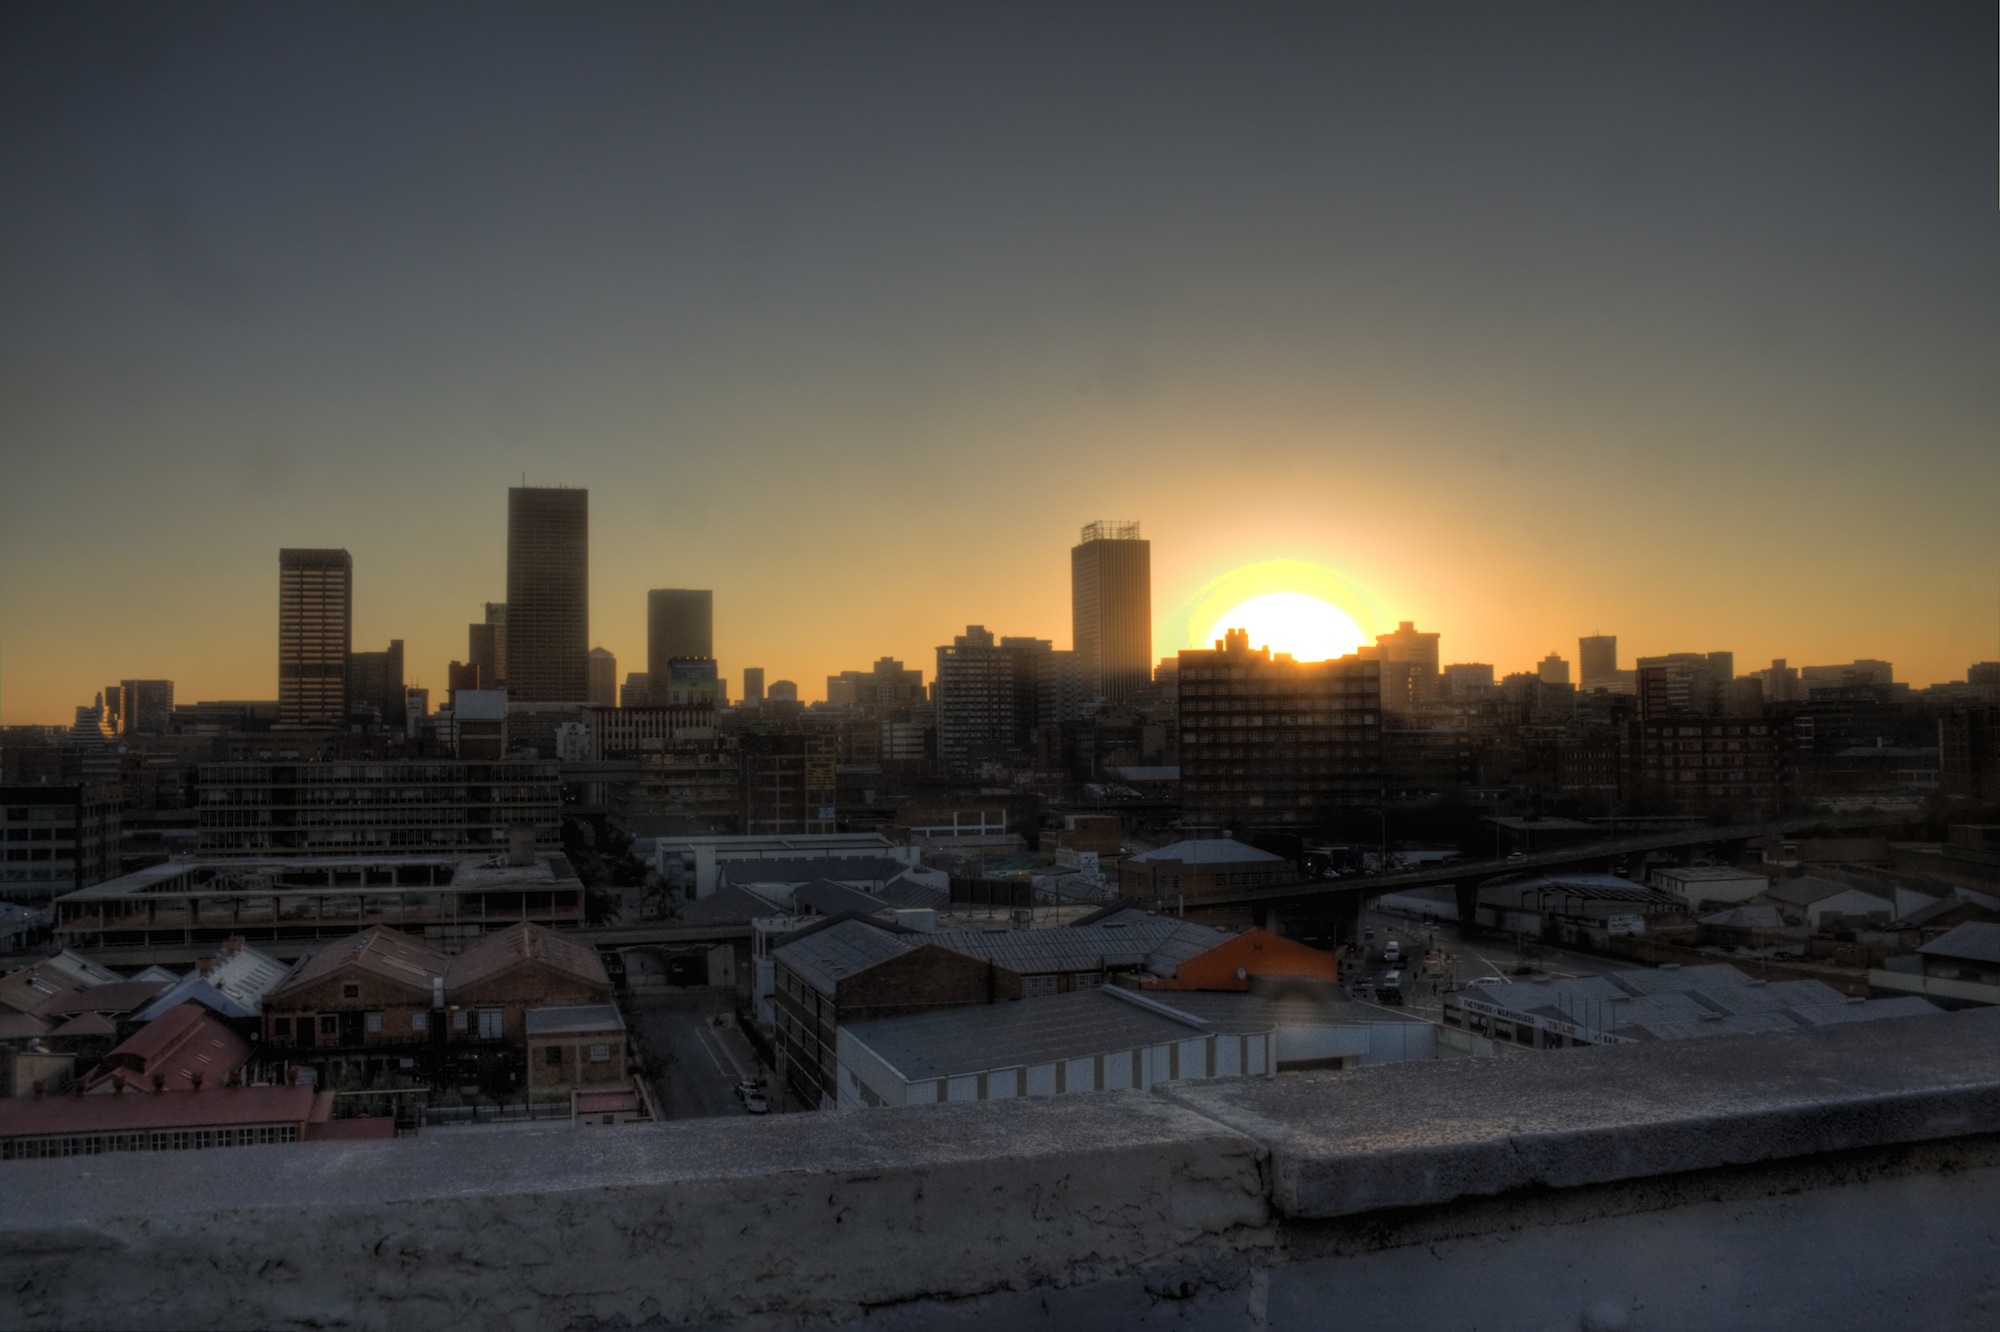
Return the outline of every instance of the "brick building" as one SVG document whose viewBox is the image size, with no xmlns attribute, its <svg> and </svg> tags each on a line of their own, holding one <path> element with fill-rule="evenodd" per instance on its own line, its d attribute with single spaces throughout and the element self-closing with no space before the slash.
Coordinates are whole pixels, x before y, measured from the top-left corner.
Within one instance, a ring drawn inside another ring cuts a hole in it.
<svg viewBox="0 0 2000 1332">
<path fill-rule="evenodd" d="M 1752 817 L 1776 812 L 1782 795 L 1780 754 L 1776 734 L 1762 721 L 1708 719 L 1684 714 L 1664 720 L 1645 719 L 1634 723 L 1634 748 L 1637 783 L 1641 791 L 1665 800 L 1682 810 L 1695 811 L 1724 807 L 1738 814 Z"/>
<path fill-rule="evenodd" d="M 1022 991 L 1018 974 L 947 948 L 924 935 L 896 932 L 847 915 L 796 932 L 773 949 L 776 1028 L 780 1075 L 806 1106 L 830 1107 L 837 1103 L 837 1030 L 841 1022 L 915 1012 L 937 1007 L 1020 999 Z"/>
</svg>

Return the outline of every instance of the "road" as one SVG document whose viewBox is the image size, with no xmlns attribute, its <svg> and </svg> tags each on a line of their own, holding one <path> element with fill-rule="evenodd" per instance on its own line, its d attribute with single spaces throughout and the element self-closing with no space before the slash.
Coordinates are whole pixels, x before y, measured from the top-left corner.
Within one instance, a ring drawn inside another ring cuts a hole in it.
<svg viewBox="0 0 2000 1332">
<path fill-rule="evenodd" d="M 1361 945 L 1372 953 L 1392 939 L 1401 943 L 1407 959 L 1402 968 L 1405 1005 L 1412 1013 L 1429 1018 L 1439 1017 L 1445 991 L 1488 976 L 1514 981 L 1524 963 L 1533 966 L 1532 974 L 1563 978 L 1592 976 L 1633 967 L 1631 962 L 1580 953 L 1531 942 L 1525 959 L 1512 938 L 1485 931 L 1466 941 L 1454 923 L 1442 922 L 1428 925 L 1397 914 L 1369 910 L 1362 916 L 1362 928 L 1375 934 Z M 1363 985 L 1371 984 L 1386 969 L 1372 957 L 1353 972 Z M 1436 955 L 1434 970 L 1443 973 L 1437 982 L 1426 981 L 1423 958 L 1427 947 Z"/>
<path fill-rule="evenodd" d="M 640 1052 L 659 1061 L 652 1086 L 662 1114 L 668 1119 L 740 1116 L 746 1113 L 733 1088 L 739 1080 L 772 1080 L 734 1024 L 735 996 L 731 989 L 666 986 L 658 972 L 659 960 L 636 949 L 625 954 L 632 988 L 631 1017 Z M 719 1015 L 730 1025 L 714 1025 Z"/>
</svg>

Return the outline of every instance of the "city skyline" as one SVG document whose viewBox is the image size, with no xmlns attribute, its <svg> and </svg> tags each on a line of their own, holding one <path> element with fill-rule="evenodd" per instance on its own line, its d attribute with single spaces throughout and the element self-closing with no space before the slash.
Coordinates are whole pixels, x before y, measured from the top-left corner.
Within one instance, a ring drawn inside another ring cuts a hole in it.
<svg viewBox="0 0 2000 1332">
<path fill-rule="evenodd" d="M 1975 642 L 1970 656 L 1954 667 L 1947 664 L 1935 678 L 1919 678 L 1892 644 L 1882 644 L 1879 636 L 1856 636 L 1844 641 L 1875 646 L 1878 652 L 1838 650 L 1816 654 L 1785 650 L 1781 631 L 1770 631 L 1779 649 L 1769 653 L 1741 651 L 1698 629 L 1672 639 L 1632 641 L 1630 636 L 1613 628 L 1604 635 L 1617 641 L 1617 659 L 1628 670 L 1639 657 L 1678 652 L 1733 652 L 1739 676 L 1762 670 L 1774 660 L 1786 660 L 1794 670 L 1807 665 L 1828 666 L 1875 659 L 1887 660 L 1895 667 L 1895 679 L 1918 688 L 1965 679 L 1966 666 L 2000 656 L 1990 635 L 1983 655 Z M 740 682 L 743 669 L 761 667 L 767 678 L 794 678 L 808 682 L 800 697 L 807 702 L 823 699 L 825 689 L 812 684 L 840 671 L 856 669 L 884 656 L 928 664 L 940 644 L 948 644 L 966 623 L 978 622 L 977 606 L 969 605 L 943 611 L 943 618 L 957 617 L 959 624 L 942 629 L 938 642 L 898 651 L 874 651 L 856 659 L 836 658 L 829 650 L 805 643 L 805 651 L 782 657 L 783 664 L 774 666 L 767 660 L 740 659 L 727 652 L 727 640 L 718 632 L 718 661 L 723 678 Z M 368 629 L 352 631 L 351 643 L 360 644 L 392 636 L 447 644 L 432 655 L 437 658 L 427 672 L 422 652 L 406 650 L 406 684 L 432 689 L 435 700 L 442 703 L 447 661 L 461 660 L 465 654 L 463 621 L 442 632 L 420 633 L 367 613 L 372 587 L 364 557 L 342 549 L 354 560 L 347 611 L 355 624 L 368 624 Z M 1570 664 L 1574 677 L 1581 683 L 1580 640 L 1597 637 L 1601 626 L 1593 625 L 1590 631 L 1551 637 L 1536 631 L 1516 640 L 1529 646 L 1519 660 L 1499 654 L 1485 655 L 1460 645 L 1450 625 L 1415 621 L 1418 630 L 1441 636 L 1439 664 L 1476 663 L 1494 666 L 1496 677 L 1516 673 L 1534 674 L 1550 650 Z M 257 660 L 221 677 L 248 682 L 242 690 L 205 687 L 203 673 L 166 671 L 157 657 L 148 659 L 152 674 L 173 682 L 179 695 L 191 702 L 197 699 L 277 699 L 279 694 L 277 677 L 267 667 L 276 638 L 269 631 L 278 598 L 267 589 L 271 604 L 252 611 L 267 639 Z M 589 651 L 603 646 L 621 662 L 646 662 L 649 637 L 649 609 L 655 588 L 641 591 L 637 614 L 598 609 L 603 599 L 594 585 L 589 589 L 591 625 L 627 623 L 627 629 L 604 636 L 593 629 Z M 107 667 L 78 672 L 78 690 L 59 696 L 48 717 L 17 716 L 3 676 L 0 681 L 0 725 L 69 725 L 78 704 L 87 703 L 96 686 L 83 687 L 89 679 L 129 676 L 130 670 L 114 652 Z M 1199 587 L 1162 617 L 1155 595 L 1155 662 L 1187 649 L 1203 650 L 1214 644 L 1189 629 L 1203 617 Z M 1060 582 L 1061 606 L 1024 625 L 988 617 L 996 632 L 1053 639 L 1061 647 L 1074 647 L 1060 630 L 1071 617 L 1069 569 L 1058 568 L 1051 571 L 1049 582 Z M 1369 640 L 1407 624 L 1405 620 L 1380 620 L 1383 610 L 1363 595 L 1337 607 L 1353 616 Z M 829 661 L 829 669 L 823 673 L 791 664 L 805 659 Z M 1046 563 L 1061 564 L 1067 552 L 1060 547 Z M 583 486 L 552 489 L 550 494 L 585 492 Z M 2000 594 L 1993 609 L 1996 625 L 2000 625 Z M 595 565 L 622 563 L 614 558 L 591 561 Z M 504 535 L 506 521 L 504 512 L 495 520 Z M 484 603 L 480 613 L 489 614 L 494 603 Z M 505 582 L 504 550 L 499 581 Z M 1338 593 L 1325 593 L 1338 605 Z M 1070 528 L 1068 542 L 1075 539 L 1075 527 Z M 738 697 L 741 691 L 732 687 L 730 697 Z M 728 623 L 726 606 L 721 622 Z"/>
<path fill-rule="evenodd" d="M 1919 686 L 1996 657 L 2000 260 L 1992 245 L 1992 10 L 1978 6 L 1516 7 L 1426 15 L 1101 5 L 1066 19 L 968 7 L 934 28 L 871 8 L 790 16 L 607 7 L 593 26 L 508 10 L 387 16 L 303 6 L 102 24 L 64 6 L 10 11 L 0 47 L 0 151 L 13 186 L 0 325 L 0 722 L 61 724 L 108 679 L 174 678 L 181 698 L 270 698 L 271 551 L 343 547 L 355 555 L 353 643 L 404 641 L 410 679 L 438 697 L 483 603 L 506 598 L 501 491 L 520 481 L 593 490 L 590 644 L 642 663 L 648 588 L 711 588 L 721 668 L 814 683 L 888 655 L 920 664 L 968 623 L 1068 643 L 1067 548 L 1094 514 L 1138 516 L 1153 543 L 1155 657 L 1196 643 L 1187 623 L 1205 588 L 1247 567 L 1298 561 L 1365 594 L 1346 610 L 1369 638 L 1407 620 L 1443 636 L 1443 659 L 1519 671 L 1599 630 L 1636 656 L 1729 649 L 1742 666 L 1882 658 Z"/>
</svg>

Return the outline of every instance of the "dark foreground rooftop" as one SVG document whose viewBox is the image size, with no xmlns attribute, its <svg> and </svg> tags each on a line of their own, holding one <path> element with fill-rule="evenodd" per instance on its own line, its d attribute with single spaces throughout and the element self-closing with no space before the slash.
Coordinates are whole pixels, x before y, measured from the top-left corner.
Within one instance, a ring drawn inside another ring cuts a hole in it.
<svg viewBox="0 0 2000 1332">
<path fill-rule="evenodd" d="M 844 1321 L 893 1328 L 1022 1325 L 1322 1328 L 1332 1308 L 1348 1323 L 1465 1328 L 1988 1327 L 2000 1301 L 2000 1009 L 1704 1041 L 1555 1052 L 1529 1058 L 1417 1063 L 1248 1083 L 1177 1084 L 1158 1092 L 600 1129 L 436 1134 L 418 1140 L 34 1162 L 5 1167 L 0 1196 L 0 1326 L 418 1327 L 805 1326 Z"/>
</svg>

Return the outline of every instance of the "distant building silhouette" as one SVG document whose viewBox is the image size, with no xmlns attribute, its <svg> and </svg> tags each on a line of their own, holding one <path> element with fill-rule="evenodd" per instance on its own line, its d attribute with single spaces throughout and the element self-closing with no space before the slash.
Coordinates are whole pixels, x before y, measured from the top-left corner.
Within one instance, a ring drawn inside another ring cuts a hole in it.
<svg viewBox="0 0 2000 1332">
<path fill-rule="evenodd" d="M 628 672 L 620 691 L 619 704 L 620 708 L 643 708 L 651 705 L 651 676 L 645 672 Z"/>
<path fill-rule="evenodd" d="M 848 671 L 827 677 L 827 699 L 830 704 L 844 706 L 857 704 L 869 707 L 905 706 L 923 703 L 925 694 L 921 670 L 905 668 L 900 660 L 886 657 L 877 660 L 870 672 Z"/>
<path fill-rule="evenodd" d="M 1538 663 L 1537 673 L 1541 683 L 1556 685 L 1568 685 L 1572 683 L 1571 679 L 1570 664 L 1553 651 Z"/>
<path fill-rule="evenodd" d="M 679 589 L 653 589 L 647 593 L 648 637 L 647 665 L 655 697 L 662 697 L 666 693 L 669 664 L 676 660 L 710 659 L 714 657 L 713 624 L 713 593 L 709 590 Z"/>
<path fill-rule="evenodd" d="M 1495 687 L 1495 670 L 1490 663 L 1456 663 L 1444 667 L 1442 671 L 1443 692 L 1451 700 L 1464 700 L 1477 698 L 1491 692 Z"/>
<path fill-rule="evenodd" d="M 1593 635 L 1579 638 L 1578 680 L 1585 689 L 1616 678 L 1617 672 L 1617 639 L 1615 635 Z"/>
<path fill-rule="evenodd" d="M 352 560 L 346 549 L 305 549 L 281 548 L 279 603 L 279 726 L 293 728 L 337 728 L 345 725 L 352 614 Z"/>
<path fill-rule="evenodd" d="M 617 665 L 615 655 L 601 647 L 591 648 L 587 661 L 587 702 L 604 707 L 617 706 Z"/>
<path fill-rule="evenodd" d="M 115 706 L 111 690 L 106 691 L 107 711 L 115 711 L 119 733 L 123 735 L 163 735 L 170 731 L 174 706 L 174 682 L 170 680 L 125 680 L 117 687 Z"/>
<path fill-rule="evenodd" d="M 348 715 L 350 720 L 357 711 L 372 709 L 378 722 L 389 729 L 403 730 L 406 723 L 406 711 L 403 639 L 394 639 L 385 651 L 351 653 L 349 659 L 348 698 Z"/>
<path fill-rule="evenodd" d="M 588 491 L 582 489 L 511 487 L 509 494 L 505 675 L 511 697 L 532 702 L 583 702 L 588 696 Z"/>
<path fill-rule="evenodd" d="M 765 672 L 763 667 L 745 667 L 743 673 L 743 700 L 746 704 L 757 705 L 765 699 Z"/>
<path fill-rule="evenodd" d="M 938 757 L 956 769 L 966 769 L 980 750 L 1023 748 L 1029 741 L 1036 723 L 1041 681 L 1040 659 L 1054 650 L 1051 641 L 1020 637 L 998 639 L 981 625 L 972 625 L 950 645 L 938 647 L 934 694 Z"/>
<path fill-rule="evenodd" d="M 1439 633 L 1418 632 L 1411 621 L 1402 621 L 1394 633 L 1378 635 L 1373 655 L 1381 662 L 1381 706 L 1385 711 L 1405 713 L 1436 698 L 1439 684 Z M 1364 650 L 1362 656 L 1372 655 Z"/>
<path fill-rule="evenodd" d="M 765 700 L 772 702 L 797 702 L 799 697 L 796 682 L 781 679 L 769 683 Z"/>
<path fill-rule="evenodd" d="M 468 625 L 468 664 L 479 667 L 481 684 L 476 687 L 488 689 L 506 689 L 505 669 L 507 650 L 507 608 L 505 603 L 487 602 L 485 606 L 484 622 Z"/>
<path fill-rule="evenodd" d="M 1638 658 L 1636 678 L 1640 717 L 1646 720 L 1678 715 L 1713 717 L 1721 716 L 1730 700 L 1730 686 L 1734 679 L 1733 653 L 1727 651 L 1706 653 L 1678 653 Z"/>
<path fill-rule="evenodd" d="M 1094 521 L 1081 529 L 1081 542 L 1072 549 L 1072 593 L 1073 645 L 1084 690 L 1092 697 L 1117 702 L 1150 684 L 1153 666 L 1150 576 L 1150 543 L 1141 538 L 1138 522 Z"/>
</svg>

